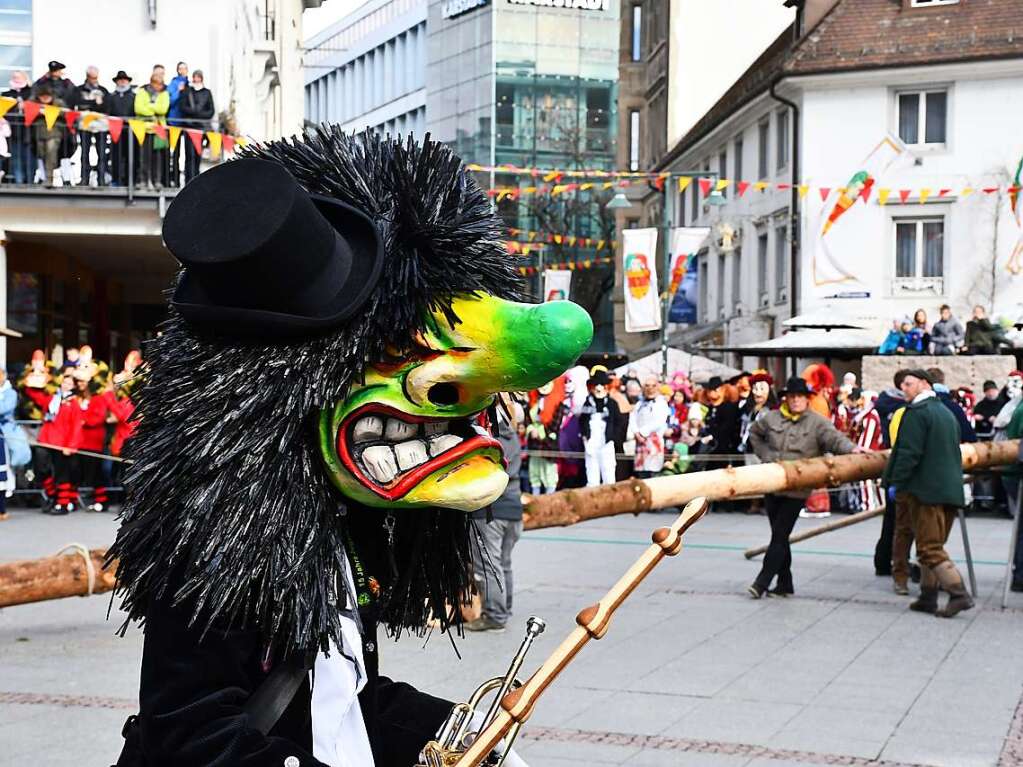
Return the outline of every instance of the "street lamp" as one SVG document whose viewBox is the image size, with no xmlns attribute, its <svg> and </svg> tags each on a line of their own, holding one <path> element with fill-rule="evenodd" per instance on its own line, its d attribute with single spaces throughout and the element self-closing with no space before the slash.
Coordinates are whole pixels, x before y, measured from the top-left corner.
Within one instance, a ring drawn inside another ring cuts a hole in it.
<svg viewBox="0 0 1023 767">
<path fill-rule="evenodd" d="M 632 203 L 628 199 L 622 191 L 618 191 L 609 202 L 605 204 L 605 209 L 613 211 L 632 207 Z"/>
</svg>

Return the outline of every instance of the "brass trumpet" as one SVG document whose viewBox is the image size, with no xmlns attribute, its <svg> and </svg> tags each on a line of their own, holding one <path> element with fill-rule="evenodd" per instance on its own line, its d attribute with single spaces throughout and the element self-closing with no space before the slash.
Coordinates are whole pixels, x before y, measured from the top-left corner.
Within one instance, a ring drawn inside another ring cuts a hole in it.
<svg viewBox="0 0 1023 767">
<path fill-rule="evenodd" d="M 543 620 L 534 616 L 527 619 L 525 636 L 508 669 L 504 676 L 491 678 L 479 686 L 467 702 L 454 705 L 436 739 L 427 743 L 422 752 L 422 761 L 415 767 L 450 767 L 457 764 L 462 755 L 479 733 L 487 728 L 496 718 L 502 698 L 509 692 L 523 686 L 516 677 L 527 653 L 534 641 L 545 629 L 546 625 Z M 489 767 L 502 767 L 521 726 L 512 726 L 504 742 L 504 750 L 500 755 L 492 752 L 485 763 Z M 478 723 L 471 721 L 486 697 L 497 690 L 483 720 Z M 476 728 L 469 729 L 474 723 Z"/>
</svg>

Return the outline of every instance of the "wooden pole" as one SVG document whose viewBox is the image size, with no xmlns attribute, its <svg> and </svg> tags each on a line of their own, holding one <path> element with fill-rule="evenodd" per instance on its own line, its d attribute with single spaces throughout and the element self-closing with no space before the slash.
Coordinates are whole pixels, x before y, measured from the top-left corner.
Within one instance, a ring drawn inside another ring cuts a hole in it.
<svg viewBox="0 0 1023 767">
<path fill-rule="evenodd" d="M 89 550 L 79 546 L 72 546 L 77 552 L 39 559 L 18 561 L 0 565 L 0 608 L 21 604 L 75 596 L 84 596 L 112 591 L 116 582 L 115 574 L 116 563 L 104 569 L 106 549 Z"/>
<path fill-rule="evenodd" d="M 577 625 L 534 674 L 520 687 L 506 694 L 501 701 L 501 708 L 496 719 L 478 734 L 471 745 L 454 764 L 458 767 L 478 767 L 514 727 L 523 725 L 530 717 L 538 699 L 591 639 L 602 639 L 616 610 L 664 557 L 677 555 L 682 547 L 682 537 L 688 528 L 705 514 L 708 507 L 706 499 L 698 498 L 690 501 L 671 527 L 657 529 L 652 536 L 652 543 L 639 558 L 599 602 L 581 611 L 576 618 Z"/>
<path fill-rule="evenodd" d="M 800 489 L 810 490 L 878 478 L 882 475 L 889 451 L 882 451 L 729 468 L 642 480 L 634 479 L 609 485 L 561 491 L 553 494 L 534 497 L 524 512 L 524 528 L 531 529 L 571 525 L 585 520 L 683 505 L 693 498 L 700 497 L 715 500 Z M 1011 464 L 1017 460 L 1019 440 L 962 444 L 963 469 Z"/>
<path fill-rule="evenodd" d="M 797 533 L 792 534 L 789 539 L 789 543 L 796 543 L 835 530 L 850 526 L 858 523 L 884 514 L 885 509 L 883 508 L 872 509 L 856 513 L 840 519 Z M 766 552 L 767 544 L 744 551 L 745 559 L 751 559 Z"/>
</svg>

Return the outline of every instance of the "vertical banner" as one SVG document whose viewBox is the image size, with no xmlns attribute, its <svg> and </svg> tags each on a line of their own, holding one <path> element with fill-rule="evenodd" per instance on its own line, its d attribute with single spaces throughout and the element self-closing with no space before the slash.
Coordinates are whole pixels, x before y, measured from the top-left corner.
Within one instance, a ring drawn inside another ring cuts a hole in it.
<svg viewBox="0 0 1023 767">
<path fill-rule="evenodd" d="M 647 228 L 645 229 L 629 229 L 623 231 L 623 268 L 624 282 L 625 328 L 626 332 L 644 332 L 661 328 L 661 307 L 657 289 L 656 263 L 657 257 L 657 228 Z"/>
<path fill-rule="evenodd" d="M 568 300 L 570 295 L 571 280 L 572 272 L 567 270 L 545 270 L 544 275 L 544 302 L 559 300 Z"/>
<path fill-rule="evenodd" d="M 668 322 L 694 324 L 697 320 L 698 287 L 697 282 L 696 257 L 697 252 L 707 238 L 709 231 L 709 227 L 697 227 L 672 229 L 670 245 L 671 267 L 668 292 L 670 303 Z"/>
</svg>

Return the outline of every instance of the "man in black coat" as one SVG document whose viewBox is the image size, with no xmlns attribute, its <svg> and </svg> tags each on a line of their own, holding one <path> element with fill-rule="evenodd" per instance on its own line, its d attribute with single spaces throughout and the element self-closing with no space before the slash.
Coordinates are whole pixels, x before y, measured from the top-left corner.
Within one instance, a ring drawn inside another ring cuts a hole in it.
<svg viewBox="0 0 1023 767">
<path fill-rule="evenodd" d="M 76 87 L 72 81 L 64 76 L 65 65 L 57 60 L 51 60 L 48 64 L 48 72 L 37 80 L 33 86 L 33 92 L 37 93 L 41 88 L 48 87 L 54 99 L 54 103 L 58 102 L 63 106 L 69 107 L 75 103 L 77 92 Z M 63 131 L 59 156 L 63 159 L 70 158 L 76 150 L 76 141 L 69 131 Z M 66 179 L 69 184 L 71 179 Z"/>
<path fill-rule="evenodd" d="M 119 70 L 113 79 L 115 86 L 114 91 L 109 94 L 109 116 L 124 121 L 134 117 L 135 92 L 131 85 L 132 78 L 123 70 Z M 125 122 L 121 122 L 121 132 L 116 142 L 111 135 L 111 166 L 114 186 L 127 186 L 129 175 L 129 152 L 133 151 L 131 133 Z M 139 165 L 136 155 L 134 170 L 137 181 Z"/>
<path fill-rule="evenodd" d="M 107 173 L 107 132 L 105 124 L 92 120 L 88 126 L 82 125 L 78 130 L 78 134 L 81 151 L 81 184 L 88 187 L 93 168 L 97 171 L 97 186 L 105 186 Z M 86 73 L 86 80 L 76 88 L 73 106 L 75 110 L 106 115 L 109 111 L 109 91 L 100 84 L 98 67 L 88 66 Z M 93 148 L 96 154 L 95 165 L 93 163 Z"/>
<path fill-rule="evenodd" d="M 423 637 L 433 617 L 444 631 L 459 627 L 461 612 L 449 609 L 473 592 L 471 513 L 498 500 L 508 483 L 494 429 L 497 389 L 530 390 L 562 373 L 592 341 L 592 325 L 586 312 L 573 303 L 518 304 L 515 267 L 505 256 L 487 196 L 444 144 L 395 142 L 326 125 L 314 135 L 264 144 L 197 177 L 176 196 L 164 219 L 163 242 L 183 265 L 161 333 L 147 349 L 148 372 L 136 404 L 137 429 L 125 449 L 131 460 L 117 541 L 112 545 L 123 609 L 145 629 L 138 716 L 130 721 L 120 765 L 287 767 L 413 767 L 452 707 L 449 703 L 378 675 L 378 627 L 393 637 L 409 632 Z"/>
<path fill-rule="evenodd" d="M 737 453 L 740 437 L 741 416 L 738 405 L 727 398 L 724 383 L 720 377 L 714 376 L 708 382 L 705 388 L 707 392 L 707 414 L 705 420 L 705 427 L 707 434 L 706 447 L 703 452 L 721 456 L 726 456 Z M 723 468 L 731 463 L 728 458 L 721 458 L 719 462 L 706 468 Z"/>
<path fill-rule="evenodd" d="M 7 113 L 6 118 L 11 128 L 10 147 L 10 177 L 3 180 L 19 184 L 31 184 L 34 179 L 36 167 L 32 126 L 25 126 L 23 107 L 23 102 L 32 98 L 32 87 L 25 72 L 15 71 L 11 76 L 9 84 L 10 88 L 4 91 L 0 95 L 18 100 L 18 105 Z"/>
<path fill-rule="evenodd" d="M 210 127 L 210 123 L 215 113 L 213 97 L 209 89 L 205 87 L 203 71 L 197 69 L 192 74 L 191 84 L 179 99 L 178 104 L 186 128 L 202 131 L 205 138 L 205 133 Z M 182 137 L 185 156 L 185 184 L 199 173 L 201 155 L 188 137 Z"/>
</svg>

